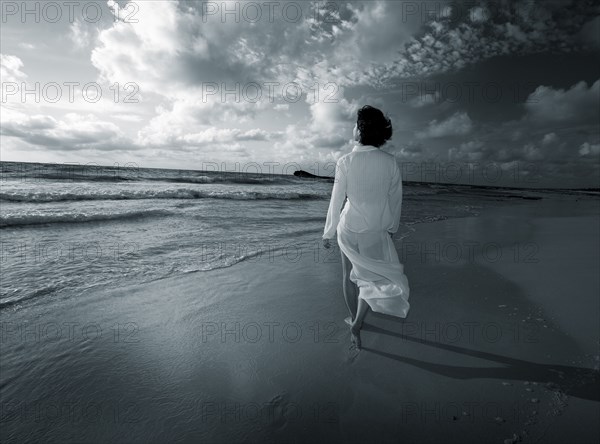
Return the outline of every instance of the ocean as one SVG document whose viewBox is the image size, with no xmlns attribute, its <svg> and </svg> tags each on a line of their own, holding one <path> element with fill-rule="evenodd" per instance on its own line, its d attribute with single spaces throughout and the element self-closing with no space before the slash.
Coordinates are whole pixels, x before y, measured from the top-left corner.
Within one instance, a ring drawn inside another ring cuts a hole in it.
<svg viewBox="0 0 600 444">
<path fill-rule="evenodd" d="M 1 162 L 0 207 L 1 260 L 2 270 L 0 310 L 14 310 L 55 299 L 79 297 L 87 291 L 147 282 L 177 275 L 234 266 L 241 261 L 299 260 L 302 255 L 318 255 L 321 248 L 321 237 L 332 187 L 331 180 L 303 178 L 287 175 L 273 175 L 229 172 L 111 167 L 91 165 Z M 501 202 L 527 204 L 545 195 L 543 190 L 514 190 L 453 185 L 405 183 L 401 226 L 394 240 L 398 245 L 414 230 L 414 224 L 455 217 L 475 216 L 483 206 Z"/>
</svg>

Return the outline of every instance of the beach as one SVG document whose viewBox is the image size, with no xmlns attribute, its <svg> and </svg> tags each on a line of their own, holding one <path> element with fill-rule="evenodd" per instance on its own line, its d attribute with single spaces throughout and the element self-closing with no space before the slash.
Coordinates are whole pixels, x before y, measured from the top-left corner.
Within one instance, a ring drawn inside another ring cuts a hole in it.
<svg viewBox="0 0 600 444">
<path fill-rule="evenodd" d="M 0 444 L 600 444 L 600 1 L 362 1 L 284 2 L 162 0 L 38 1 L 1 1 L 0 65 Z"/>
<path fill-rule="evenodd" d="M 253 256 L 226 267 L 194 271 L 146 282 L 123 283 L 110 289 L 91 286 L 70 297 L 24 307 L 8 305 L 0 313 L 2 324 L 1 392 L 3 403 L 0 437 L 5 442 L 343 442 L 499 442 L 592 443 L 598 441 L 599 393 L 599 207 L 597 197 L 547 195 L 537 201 L 482 206 L 475 215 L 414 223 L 394 239 L 411 286 L 411 309 L 406 320 L 369 313 L 362 331 L 362 351 L 351 348 L 342 293 L 339 249 L 324 250 L 315 243 Z"/>
</svg>

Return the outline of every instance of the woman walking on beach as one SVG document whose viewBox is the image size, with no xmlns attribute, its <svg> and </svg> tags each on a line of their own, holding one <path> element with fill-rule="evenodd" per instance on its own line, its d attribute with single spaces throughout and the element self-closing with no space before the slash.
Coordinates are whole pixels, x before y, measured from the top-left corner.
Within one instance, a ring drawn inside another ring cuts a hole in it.
<svg viewBox="0 0 600 444">
<path fill-rule="evenodd" d="M 323 236 L 323 246 L 330 249 L 330 241 L 336 233 L 342 259 L 344 297 L 351 315 L 347 320 L 351 327 L 352 340 L 357 348 L 361 348 L 360 330 L 369 307 L 372 311 L 405 318 L 409 309 L 409 285 L 391 237 L 398 229 L 401 212 L 402 196 L 402 182 L 401 173 L 395 157 L 378 149 L 393 136 L 391 121 L 378 109 L 366 105 L 358 111 L 357 123 L 354 128 L 354 139 L 357 143 L 351 152 L 337 160 L 334 184 Z"/>
</svg>

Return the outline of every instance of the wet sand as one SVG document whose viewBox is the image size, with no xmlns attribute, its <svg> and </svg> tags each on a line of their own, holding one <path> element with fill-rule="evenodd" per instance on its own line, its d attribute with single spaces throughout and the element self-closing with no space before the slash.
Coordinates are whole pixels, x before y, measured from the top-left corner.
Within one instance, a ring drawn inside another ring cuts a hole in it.
<svg viewBox="0 0 600 444">
<path fill-rule="evenodd" d="M 597 442 L 600 399 L 598 380 L 599 314 L 598 202 L 556 202 L 546 201 L 482 211 L 480 216 L 415 225 L 415 232 L 396 244 L 411 286 L 411 309 L 406 320 L 368 313 L 362 335 L 363 351 L 352 350 L 342 294 L 339 250 L 287 250 L 287 255 L 261 256 L 223 269 L 199 272 L 108 292 L 88 291 L 76 299 L 61 300 L 18 310 L 2 310 L 1 417 L 0 438 L 5 442 L 376 442 Z"/>
</svg>

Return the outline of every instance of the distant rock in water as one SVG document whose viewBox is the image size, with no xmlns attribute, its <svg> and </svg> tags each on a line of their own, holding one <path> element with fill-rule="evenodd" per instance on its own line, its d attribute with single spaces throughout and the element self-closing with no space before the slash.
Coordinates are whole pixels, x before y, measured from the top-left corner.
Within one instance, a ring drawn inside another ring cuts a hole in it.
<svg viewBox="0 0 600 444">
<path fill-rule="evenodd" d="M 302 178 L 321 179 L 327 180 L 329 181 L 333 181 L 334 179 L 333 177 L 325 176 L 320 176 L 307 172 L 303 170 L 299 170 L 294 172 L 294 176 Z"/>
</svg>

